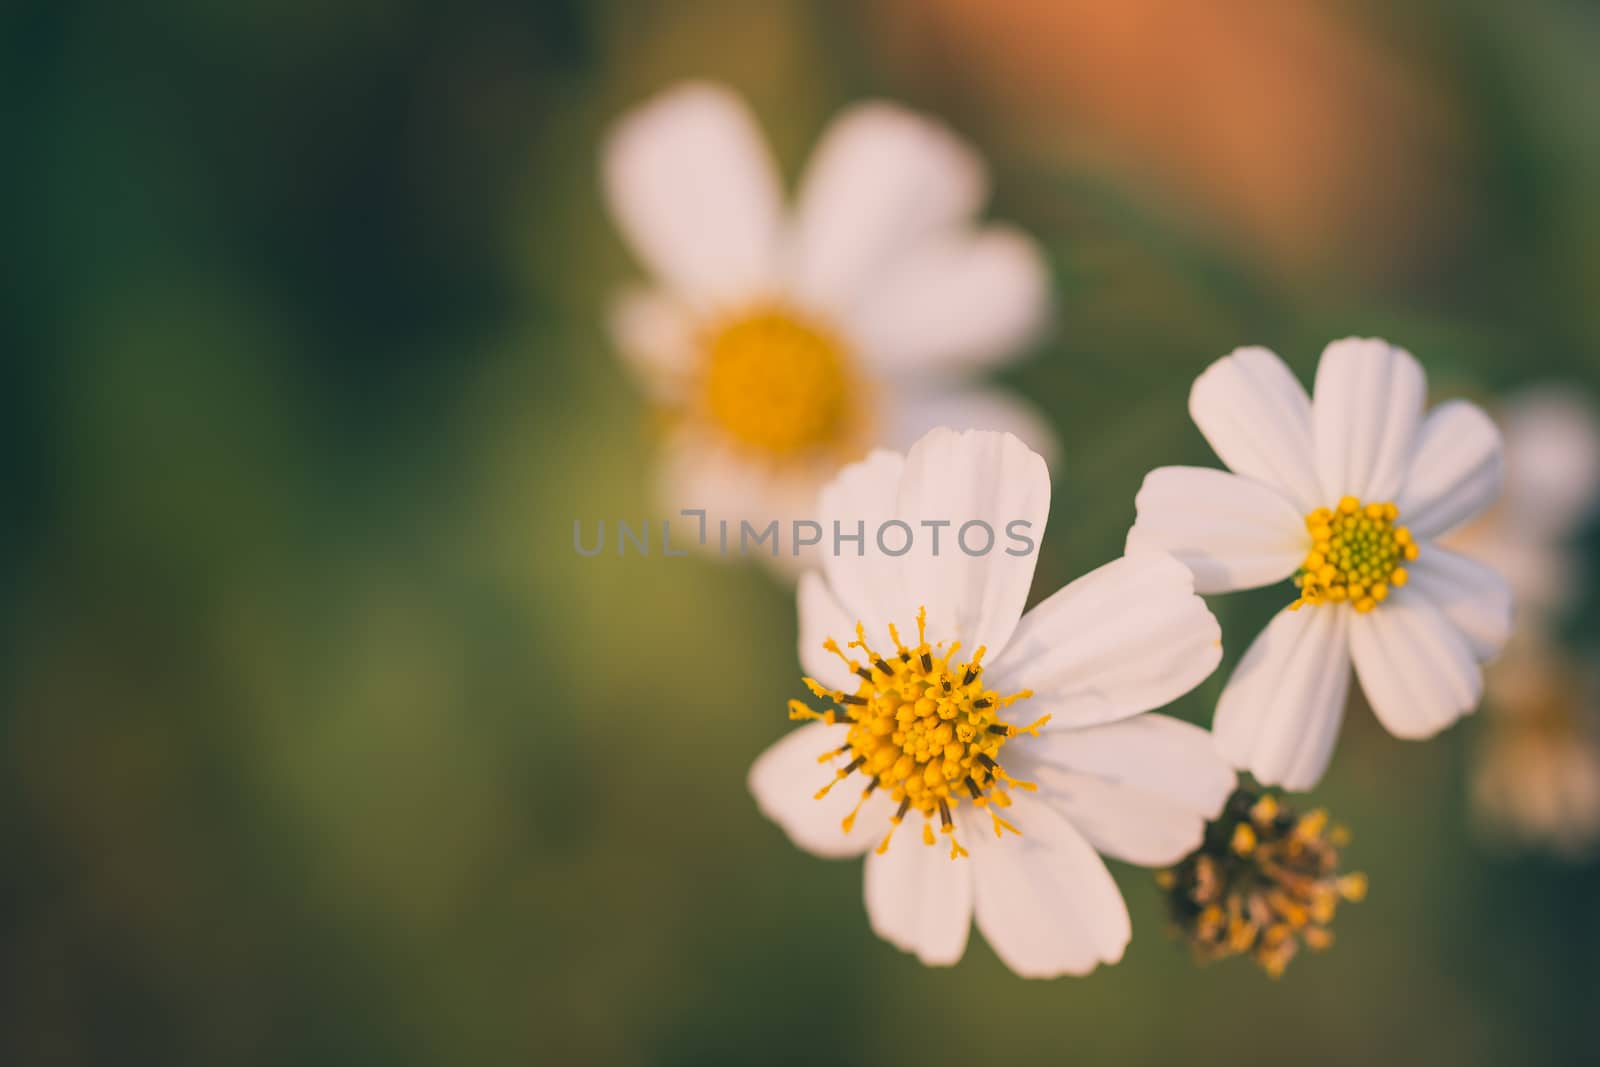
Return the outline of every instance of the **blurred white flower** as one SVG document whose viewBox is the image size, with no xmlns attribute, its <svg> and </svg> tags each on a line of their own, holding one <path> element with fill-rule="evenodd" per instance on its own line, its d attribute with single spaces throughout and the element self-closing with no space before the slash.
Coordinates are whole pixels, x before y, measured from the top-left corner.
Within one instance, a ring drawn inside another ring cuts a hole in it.
<svg viewBox="0 0 1600 1067">
<path fill-rule="evenodd" d="M 1398 738 L 1428 738 L 1477 706 L 1482 693 L 1481 663 L 1496 654 L 1507 638 L 1511 615 L 1509 589 L 1494 570 L 1433 542 L 1494 503 L 1503 481 L 1500 436 L 1487 415 L 1469 403 L 1450 401 L 1424 416 L 1425 373 L 1412 355 L 1377 339 L 1330 343 L 1318 364 L 1314 402 L 1277 355 L 1260 348 L 1241 349 L 1211 365 L 1196 381 L 1190 396 L 1191 416 L 1231 473 L 1201 468 L 1161 468 L 1146 476 L 1127 548 L 1167 549 L 1191 567 L 1202 594 L 1260 587 L 1293 577 L 1300 596 L 1274 619 L 1246 652 L 1219 699 L 1213 731 L 1224 754 L 1265 783 L 1303 791 L 1318 783 L 1331 758 L 1345 707 L 1352 661 L 1370 704 L 1385 727 Z"/>
<path fill-rule="evenodd" d="M 1503 658 L 1488 671 L 1488 709 L 1479 743 L 1472 783 L 1472 803 L 1480 826 L 1491 838 L 1543 847 L 1569 858 L 1587 858 L 1600 843 L 1600 673 L 1593 662 L 1572 663 L 1536 634 L 1517 635 Z"/>
<path fill-rule="evenodd" d="M 1097 852 L 1150 867 L 1174 863 L 1199 844 L 1205 821 L 1219 813 L 1236 780 L 1204 730 L 1163 715 L 1141 715 L 1189 691 L 1214 670 L 1221 652 L 1217 623 L 1197 595 L 1187 569 L 1166 554 L 1144 553 L 1119 559 L 1068 585 L 1023 615 L 1036 555 L 938 553 L 923 539 L 907 554 L 824 555 L 823 572 L 804 575 L 799 586 L 800 656 L 812 694 L 837 706 L 821 712 L 792 701 L 790 717 L 810 721 L 764 752 L 750 771 L 750 787 L 760 807 L 800 848 L 825 857 L 865 856 L 865 903 L 875 933 L 930 965 L 951 965 L 963 955 L 972 919 L 1003 961 L 1024 977 L 1080 974 L 1119 959 L 1132 933 L 1124 900 Z M 821 495 L 823 516 L 899 520 L 921 530 L 926 523 L 984 521 L 998 528 L 1022 520 L 1042 536 L 1051 489 L 1043 460 L 1010 434 L 936 430 L 903 456 L 882 450 L 841 472 Z M 922 827 L 896 832 L 907 817 L 919 818 Z"/>
<path fill-rule="evenodd" d="M 1451 546 L 1468 551 L 1491 564 L 1507 578 L 1514 595 L 1519 622 L 1545 626 L 1569 607 L 1586 580 L 1584 561 L 1572 544 L 1579 528 L 1600 503 L 1600 415 L 1571 389 L 1541 385 L 1514 395 L 1500 408 L 1500 421 L 1505 437 L 1506 487 L 1500 504 L 1447 539 Z"/>
<path fill-rule="evenodd" d="M 847 110 L 828 127 L 801 179 L 793 208 L 786 207 L 776 167 L 747 108 L 725 88 L 694 82 L 668 90 L 618 121 L 603 147 L 606 200 L 625 240 L 651 275 L 649 284 L 621 294 L 610 317 L 615 344 L 667 415 L 662 494 L 668 508 L 705 508 L 713 521 L 811 519 L 818 489 L 839 467 L 879 445 L 904 448 L 934 426 L 1012 430 L 1048 454 L 1052 436 L 1030 406 L 1010 394 L 970 383 L 974 375 L 1017 356 L 1042 330 L 1050 311 L 1048 271 L 1036 242 L 1017 230 L 975 221 L 988 193 L 981 159 L 942 125 L 889 103 L 863 103 Z"/>
<path fill-rule="evenodd" d="M 1480 826 L 1491 838 L 1546 848 L 1573 859 L 1590 855 L 1600 843 L 1600 666 L 1566 651 L 1558 632 L 1562 618 L 1590 579 L 1574 540 L 1600 503 L 1600 415 L 1573 390 L 1549 385 L 1530 388 L 1510 398 L 1501 408 L 1507 471 L 1503 502 L 1451 537 L 1451 543 L 1480 555 L 1508 577 L 1516 600 L 1515 630 L 1507 652 L 1487 673 L 1486 715 L 1472 778 L 1472 802 Z"/>
</svg>

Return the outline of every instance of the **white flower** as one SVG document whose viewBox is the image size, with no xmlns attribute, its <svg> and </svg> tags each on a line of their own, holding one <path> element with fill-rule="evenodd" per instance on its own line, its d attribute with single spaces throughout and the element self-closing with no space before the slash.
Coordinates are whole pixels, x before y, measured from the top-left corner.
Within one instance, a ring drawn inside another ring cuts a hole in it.
<svg viewBox="0 0 1600 1067">
<path fill-rule="evenodd" d="M 1194 383 L 1190 415 L 1232 473 L 1200 468 L 1161 468 L 1145 478 L 1127 548 L 1169 550 L 1193 569 L 1200 593 L 1215 593 L 1267 585 L 1294 577 L 1300 594 L 1248 648 L 1219 700 L 1213 730 L 1221 751 L 1264 783 L 1302 791 L 1315 785 L 1328 765 L 1343 715 L 1352 662 L 1371 706 L 1390 733 L 1407 739 L 1431 736 L 1477 706 L 1482 690 L 1481 664 L 1505 642 L 1511 618 L 1507 585 L 1490 568 L 1435 544 L 1434 539 L 1486 509 L 1498 496 L 1502 475 L 1500 437 L 1489 418 L 1474 405 L 1454 400 L 1423 416 L 1426 379 L 1415 358 L 1381 340 L 1333 342 L 1322 354 L 1312 400 L 1280 359 L 1265 348 L 1243 348 L 1211 365 Z"/>
<path fill-rule="evenodd" d="M 1570 387 L 1543 385 L 1524 389 L 1506 401 L 1498 412 L 1505 432 L 1506 484 L 1501 502 L 1482 517 L 1451 535 L 1449 545 L 1476 553 L 1506 576 L 1517 604 L 1514 634 L 1505 654 L 1487 671 L 1486 718 L 1477 740 L 1471 795 L 1479 826 L 1493 838 L 1544 847 L 1568 858 L 1586 858 L 1600 845 L 1600 672 L 1591 653 L 1569 651 L 1560 635 L 1561 624 L 1591 577 L 1574 541 L 1600 502 L 1600 420 L 1591 404 Z"/>
<path fill-rule="evenodd" d="M 1470 551 L 1504 575 L 1512 589 L 1521 628 L 1555 624 L 1587 579 L 1582 555 L 1572 545 L 1582 525 L 1593 516 L 1600 499 L 1600 415 L 1572 389 L 1549 385 L 1531 387 L 1510 398 L 1498 412 L 1505 435 L 1506 486 L 1500 504 L 1447 538 L 1450 547 Z"/>
<path fill-rule="evenodd" d="M 1221 656 L 1218 628 L 1181 563 L 1159 552 L 1121 558 L 1070 584 L 1023 615 L 1036 554 L 966 556 L 950 540 L 963 523 L 983 520 L 999 531 L 1018 521 L 1038 539 L 1046 522 L 1050 485 L 1043 460 L 1009 434 L 936 430 L 902 456 L 882 450 L 843 471 L 822 493 L 823 516 L 876 524 L 896 518 L 924 535 L 949 520 L 939 554 L 925 535 L 902 557 L 887 557 L 868 541 L 867 554 L 824 555 L 823 575 L 805 574 L 799 587 L 800 657 L 813 692 L 838 708 L 819 712 L 792 701 L 791 717 L 817 720 L 792 732 L 755 761 L 749 785 L 760 807 L 803 849 L 827 857 L 866 856 L 864 900 L 875 933 L 930 965 L 951 965 L 963 955 L 972 918 L 1001 959 L 1024 977 L 1080 974 L 1120 958 L 1131 933 L 1126 905 L 1098 853 L 1153 867 L 1175 862 L 1200 842 L 1205 820 L 1218 814 L 1235 781 L 1204 730 L 1169 717 L 1139 714 L 1174 700 L 1212 673 Z M 922 824 L 895 832 L 907 816 Z"/>
<path fill-rule="evenodd" d="M 800 181 L 793 209 L 786 208 L 776 167 L 747 108 L 724 88 L 693 82 L 667 91 L 617 122 L 603 150 L 604 192 L 620 231 L 653 278 L 616 300 L 610 322 L 616 345 L 668 416 L 662 489 L 668 508 L 705 508 L 711 520 L 810 520 L 819 487 L 844 463 L 861 458 L 876 445 L 904 448 L 935 425 L 1012 430 L 1048 451 L 1050 434 L 1029 406 L 1006 392 L 970 385 L 971 377 L 1023 351 L 1049 315 L 1049 276 L 1037 244 L 1015 229 L 975 223 L 988 191 L 983 164 L 945 127 L 889 103 L 866 103 L 849 108 L 826 131 Z"/>
<path fill-rule="evenodd" d="M 1592 657 L 1572 659 L 1536 629 L 1521 630 L 1489 673 L 1487 701 L 1490 711 L 1478 742 L 1471 782 L 1473 807 L 1480 826 L 1491 838 L 1544 847 L 1569 859 L 1587 859 L 1600 845 L 1600 669 Z"/>
</svg>

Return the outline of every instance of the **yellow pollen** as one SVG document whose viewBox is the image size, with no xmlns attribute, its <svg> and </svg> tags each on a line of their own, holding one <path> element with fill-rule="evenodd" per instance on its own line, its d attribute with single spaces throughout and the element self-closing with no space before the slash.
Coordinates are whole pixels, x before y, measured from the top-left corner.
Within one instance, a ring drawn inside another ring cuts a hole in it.
<svg viewBox="0 0 1600 1067">
<path fill-rule="evenodd" d="M 966 802 L 989 811 L 997 837 L 1022 832 L 993 809 L 1010 806 L 1009 788 L 1037 789 L 1035 784 L 1010 777 L 998 759 L 1004 744 L 1021 734 L 1036 736 L 1049 718 L 1048 714 L 1023 727 L 1000 720 L 1001 710 L 1032 695 L 1030 690 L 1004 695 L 983 686 L 983 646 L 964 661 L 958 658 L 960 642 L 929 644 L 926 634 L 926 609 L 917 615 L 917 644 L 907 647 L 894 626 L 888 628 L 897 650 L 886 655 L 868 646 L 864 625 L 857 622 L 855 639 L 843 647 L 832 637 L 823 645 L 862 680 L 853 693 L 830 689 L 810 677 L 802 680 L 813 696 L 836 703 L 839 710 L 816 711 L 799 701 L 789 701 L 791 719 L 848 724 L 847 743 L 819 756 L 819 764 L 849 757 L 815 795 L 820 799 L 837 783 L 857 772 L 869 779 L 861 800 L 841 824 L 846 833 L 852 832 L 861 804 L 876 791 L 883 791 L 898 806 L 878 852 L 887 851 L 895 829 L 913 811 L 922 814 L 922 843 L 932 846 L 937 840 L 932 820 L 939 820 L 939 833 L 949 837 L 952 860 L 969 855 L 955 837 L 954 811 Z M 853 659 L 847 649 L 860 651 L 864 660 Z"/>
<path fill-rule="evenodd" d="M 1312 545 L 1293 580 L 1300 590 L 1300 597 L 1289 606 L 1292 611 L 1306 605 L 1347 602 L 1362 614 L 1373 610 L 1409 579 L 1405 564 L 1415 560 L 1420 552 L 1408 528 L 1396 525 L 1399 509 L 1391 502 L 1362 503 L 1353 496 L 1346 496 L 1333 508 L 1319 508 L 1307 515 L 1305 521 Z"/>
<path fill-rule="evenodd" d="M 768 307 L 731 319 L 707 335 L 704 398 L 709 417 L 739 443 L 776 456 L 786 456 L 808 449 L 838 443 L 848 425 L 852 404 L 846 351 L 842 343 L 825 329 L 784 309 Z"/>
</svg>

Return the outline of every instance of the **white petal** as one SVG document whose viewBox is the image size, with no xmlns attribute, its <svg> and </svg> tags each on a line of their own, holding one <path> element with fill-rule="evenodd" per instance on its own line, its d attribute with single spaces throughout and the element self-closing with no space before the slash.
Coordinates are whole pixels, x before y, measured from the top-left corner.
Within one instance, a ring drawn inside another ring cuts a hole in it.
<svg viewBox="0 0 1600 1067">
<path fill-rule="evenodd" d="M 895 807 L 885 791 L 877 791 L 862 807 L 851 832 L 845 833 L 841 823 L 860 799 L 867 783 L 859 774 L 838 782 L 822 800 L 815 799 L 816 792 L 829 782 L 835 765 L 818 762 L 818 757 L 845 744 L 848 726 L 813 723 L 796 728 L 768 748 L 753 764 L 747 782 L 761 812 L 779 825 L 797 847 L 821 857 L 832 858 L 855 856 L 876 845 L 887 828 Z"/>
<path fill-rule="evenodd" d="M 1482 674 L 1465 637 L 1424 596 L 1396 597 L 1368 614 L 1357 616 L 1350 631 L 1351 651 L 1360 682 L 1377 717 L 1393 735 L 1408 739 L 1429 738 L 1475 708 L 1482 693 Z"/>
<path fill-rule="evenodd" d="M 898 514 L 918 535 L 905 559 L 905 612 L 926 606 L 930 641 L 960 640 L 969 652 L 984 644 L 992 657 L 1000 654 L 1018 622 L 1030 587 L 1049 508 L 1050 479 L 1043 459 L 1012 435 L 993 432 L 938 429 L 923 437 L 907 454 L 899 497 Z M 932 551 L 935 531 L 940 535 L 939 552 Z M 949 523 L 936 531 L 926 523 Z M 1027 537 L 1026 546 L 1012 535 Z"/>
<path fill-rule="evenodd" d="M 1339 605 L 1321 605 L 1281 611 L 1251 645 L 1230 678 L 1218 703 L 1213 730 L 1218 749 L 1239 768 L 1249 770 L 1263 783 L 1299 792 L 1313 788 L 1325 771 L 1332 754 L 1345 707 L 1350 676 L 1348 636 L 1350 609 Z"/>
<path fill-rule="evenodd" d="M 973 386 L 957 386 L 946 390 L 930 391 L 896 390 L 883 398 L 885 424 L 882 438 L 890 448 L 907 449 L 933 429 L 945 427 L 958 431 L 972 429 L 1012 433 L 1053 467 L 1060 453 L 1060 443 L 1049 423 L 1031 403 L 1011 391 Z"/>
<path fill-rule="evenodd" d="M 706 545 L 699 546 L 717 553 L 719 540 L 716 524 L 720 518 L 733 518 L 735 531 L 739 517 L 756 518 L 765 507 L 763 500 L 767 482 L 761 470 L 710 436 L 686 427 L 662 440 L 658 500 L 672 521 L 672 547 L 675 552 L 698 544 L 702 532 L 706 534 Z M 707 528 L 703 532 L 697 519 L 679 515 L 681 509 L 701 509 L 707 512 Z"/>
<path fill-rule="evenodd" d="M 686 426 L 669 435 L 662 443 L 659 500 L 671 524 L 672 550 L 696 549 L 734 561 L 748 555 L 779 567 L 799 562 L 793 554 L 792 519 L 813 519 L 824 472 L 813 467 L 797 467 L 778 472 L 759 459 L 693 426 Z M 779 524 L 776 556 L 772 537 L 756 543 L 775 519 Z M 750 522 L 750 536 L 741 547 L 741 522 Z M 701 518 L 679 513 L 688 509 L 705 511 L 703 531 Z"/>
<path fill-rule="evenodd" d="M 1132 934 L 1126 904 L 1103 862 L 1082 835 L 1065 818 L 1028 794 L 1013 794 L 1016 798 L 1006 817 L 1021 829 L 1021 837 L 1009 833 L 997 840 L 992 833 L 976 833 L 969 844 L 976 878 L 976 911 L 978 927 L 1001 960 L 1021 977 L 1040 978 L 1086 974 L 1099 964 L 1119 961 Z"/>
<path fill-rule="evenodd" d="M 1497 509 L 1481 519 L 1459 528 L 1432 544 L 1445 545 L 1489 566 L 1507 582 L 1516 618 L 1558 620 L 1585 593 L 1587 561 L 1574 545 L 1563 543 L 1552 545 L 1541 535 L 1530 533 L 1507 520 L 1510 511 Z"/>
<path fill-rule="evenodd" d="M 864 362 L 886 376 L 914 381 L 921 377 L 994 365 L 1019 353 L 1040 334 L 1050 314 L 1050 281 L 1044 257 L 1034 240 L 1011 228 L 993 227 L 984 230 L 953 232 L 928 239 L 902 253 L 865 290 L 849 316 L 849 326 Z"/>
<path fill-rule="evenodd" d="M 1481 662 L 1497 655 L 1509 637 L 1512 620 L 1512 600 L 1510 587 L 1496 571 L 1477 561 L 1433 544 L 1421 543 L 1418 559 L 1408 565 L 1410 584 L 1394 594 L 1398 599 L 1420 594 L 1433 603 L 1466 637 L 1476 658 Z"/>
<path fill-rule="evenodd" d="M 744 104 L 724 88 L 702 83 L 691 83 L 666 91 L 616 122 L 603 150 L 604 185 L 610 210 L 635 254 L 660 279 L 700 305 L 723 306 L 761 295 L 774 282 L 782 198 L 776 168 L 754 121 Z"/>
<path fill-rule="evenodd" d="M 1211 734 L 1199 727 L 1162 715 L 1141 715 L 1129 720 L 1081 730 L 1047 732 L 1038 739 L 1019 740 L 1014 746 L 1025 756 L 1007 761 L 1012 773 L 1039 783 L 1045 801 L 1063 812 L 1100 853 L 1151 867 L 1173 864 L 1200 844 L 1206 821 L 1217 817 L 1236 783 L 1235 772 L 1216 750 Z"/>
<path fill-rule="evenodd" d="M 1303 515 L 1321 505 L 1321 489 L 1314 458 L 1311 405 L 1304 388 L 1278 356 L 1266 348 L 1241 348 L 1214 363 L 1194 381 L 1189 400 L 1190 415 L 1218 456 L 1233 471 L 1277 488 Z"/>
<path fill-rule="evenodd" d="M 1393 500 L 1402 485 L 1413 450 L 1426 393 L 1425 377 L 1419 363 L 1407 352 L 1379 339 L 1349 339 L 1331 343 L 1324 351 L 1317 371 L 1313 409 L 1313 427 L 1318 470 L 1324 492 L 1323 504 L 1330 507 L 1347 494 L 1366 502 Z"/>
<path fill-rule="evenodd" d="M 880 648 L 887 647 L 887 623 L 908 627 L 914 622 L 916 607 L 906 616 L 902 559 L 884 555 L 876 535 L 882 524 L 895 517 L 905 460 L 900 454 L 879 449 L 864 460 L 843 468 L 819 495 L 817 520 L 823 528 L 821 550 L 823 569 L 833 593 L 846 613 L 866 624 L 869 638 Z M 885 543 L 895 549 L 899 543 L 886 537 Z"/>
<path fill-rule="evenodd" d="M 827 129 L 800 183 L 796 212 L 791 285 L 802 300 L 845 314 L 864 287 L 898 255 L 931 234 L 973 217 L 987 193 L 983 164 L 970 149 L 941 124 L 889 103 L 866 103 L 848 109 Z"/>
<path fill-rule="evenodd" d="M 1500 434 L 1488 416 L 1476 406 L 1460 400 L 1441 404 L 1430 413 L 1421 430 L 1405 483 L 1396 499 L 1401 521 L 1419 537 L 1437 537 L 1485 510 L 1499 496 L 1505 474 Z"/>
<path fill-rule="evenodd" d="M 1222 653 L 1218 623 L 1193 590 L 1193 580 L 1187 568 L 1170 556 L 1158 553 L 1137 553 L 1111 562 L 1069 584 L 1026 613 L 1002 656 L 989 662 L 988 683 L 1003 693 L 1029 687 L 1035 695 L 1011 709 L 1025 721 L 1049 712 L 1051 730 L 1115 721 L 1164 705 L 1193 688 L 1216 668 Z"/>
<path fill-rule="evenodd" d="M 611 304 L 608 324 L 613 342 L 624 360 L 658 401 L 671 402 L 681 398 L 698 371 L 701 352 L 696 342 L 695 319 L 691 312 L 672 296 L 660 291 L 635 288 L 622 292 Z"/>
<path fill-rule="evenodd" d="M 830 688 L 854 693 L 860 681 L 837 655 L 823 648 L 823 644 L 831 637 L 844 649 L 854 637 L 855 620 L 848 615 L 829 590 L 821 575 L 813 571 L 804 574 L 799 578 L 797 594 L 799 621 L 799 659 L 806 673 Z M 864 660 L 864 656 L 856 651 L 854 658 Z"/>
<path fill-rule="evenodd" d="M 1291 576 L 1311 547 L 1303 514 L 1276 490 L 1248 478 L 1207 468 L 1163 467 L 1148 473 L 1136 498 L 1136 520 L 1127 537 L 1127 551 L 1150 550 L 1170 552 L 1194 572 L 1196 588 L 1203 593 L 1225 592 L 1271 584 Z"/>
<path fill-rule="evenodd" d="M 918 828 L 909 824 L 896 835 L 886 852 L 868 854 L 865 866 L 864 889 L 866 908 L 874 933 L 929 966 L 949 966 L 959 961 L 965 950 L 972 919 L 973 901 L 973 871 L 970 859 L 951 859 L 948 846 L 942 840 L 931 847 L 923 843 Z"/>
</svg>

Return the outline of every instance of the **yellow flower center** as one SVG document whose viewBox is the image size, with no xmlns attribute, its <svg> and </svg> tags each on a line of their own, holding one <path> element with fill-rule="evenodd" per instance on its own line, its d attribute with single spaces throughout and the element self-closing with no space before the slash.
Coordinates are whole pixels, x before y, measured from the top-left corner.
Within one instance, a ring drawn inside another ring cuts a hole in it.
<svg viewBox="0 0 1600 1067">
<path fill-rule="evenodd" d="M 1353 496 L 1345 496 L 1335 509 L 1319 508 L 1306 516 L 1306 524 L 1313 546 L 1293 578 L 1302 595 L 1290 606 L 1293 611 L 1306 604 L 1349 602 L 1359 612 L 1368 613 L 1387 598 L 1393 588 L 1405 585 L 1409 575 L 1403 564 L 1418 558 L 1418 547 L 1406 527 L 1396 525 L 1398 510 L 1394 503 L 1362 503 Z"/>
<path fill-rule="evenodd" d="M 782 457 L 837 440 L 848 422 L 850 399 L 846 349 L 839 339 L 821 326 L 803 319 L 785 309 L 765 308 L 731 320 L 709 335 L 704 383 L 706 404 L 711 418 L 739 443 Z"/>
<path fill-rule="evenodd" d="M 955 839 L 952 809 L 966 801 L 989 808 L 996 835 L 1020 832 L 993 809 L 1010 806 L 1009 788 L 1035 789 L 1035 784 L 1010 778 L 997 758 L 1008 740 L 1022 733 L 1036 736 L 1048 715 L 1023 728 L 999 721 L 998 710 L 1032 695 L 1028 689 L 1005 697 L 982 685 L 982 646 L 965 663 L 957 660 L 961 642 L 934 646 L 925 640 L 926 610 L 918 611 L 918 645 L 906 648 L 893 624 L 888 630 L 898 652 L 887 658 L 867 646 L 863 624 L 856 625 L 856 639 L 845 646 L 863 652 L 866 663 L 851 658 L 832 637 L 823 646 L 841 658 L 862 681 L 854 693 L 828 689 L 810 677 L 803 680 L 814 696 L 833 701 L 840 710 L 817 711 L 798 701 L 789 702 L 790 718 L 850 724 L 845 745 L 819 756 L 819 762 L 832 762 L 847 755 L 851 758 L 815 796 L 820 800 L 840 781 L 859 771 L 868 780 L 860 801 L 841 824 L 848 834 L 863 803 L 882 788 L 899 805 L 878 851 L 885 852 L 896 828 L 913 809 L 923 814 L 923 843 L 935 844 L 932 819 L 937 814 L 943 833 L 950 836 L 952 860 L 968 853 Z"/>
</svg>

